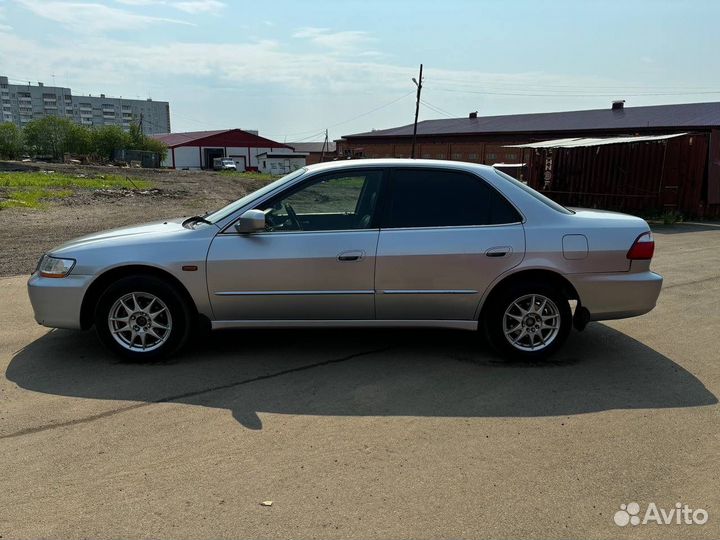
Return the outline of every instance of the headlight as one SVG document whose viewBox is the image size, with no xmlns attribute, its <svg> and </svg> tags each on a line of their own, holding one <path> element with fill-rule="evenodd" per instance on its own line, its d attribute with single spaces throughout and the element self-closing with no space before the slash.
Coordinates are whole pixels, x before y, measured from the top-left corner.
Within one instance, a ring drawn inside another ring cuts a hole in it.
<svg viewBox="0 0 720 540">
<path fill-rule="evenodd" d="M 44 255 L 40 261 L 37 269 L 42 277 L 55 278 L 62 278 L 67 276 L 70 272 L 75 264 L 75 260 L 71 259 L 65 259 L 52 257 L 48 255 Z"/>
</svg>

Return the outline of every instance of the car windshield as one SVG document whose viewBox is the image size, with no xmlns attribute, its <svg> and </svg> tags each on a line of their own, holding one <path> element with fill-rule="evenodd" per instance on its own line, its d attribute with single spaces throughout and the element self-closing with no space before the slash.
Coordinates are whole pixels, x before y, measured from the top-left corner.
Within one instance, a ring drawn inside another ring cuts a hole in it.
<svg viewBox="0 0 720 540">
<path fill-rule="evenodd" d="M 271 192 L 285 183 L 300 177 L 306 172 L 306 168 L 301 168 L 245 196 L 235 201 L 216 211 L 204 216 L 206 220 L 214 224 L 227 217 L 253 200 L 266 194 Z"/>
<path fill-rule="evenodd" d="M 520 181 L 513 177 L 499 170 L 495 169 L 494 170 L 497 174 L 525 191 L 536 199 L 558 212 L 565 214 L 574 214 L 575 212 L 559 204 Z"/>
</svg>

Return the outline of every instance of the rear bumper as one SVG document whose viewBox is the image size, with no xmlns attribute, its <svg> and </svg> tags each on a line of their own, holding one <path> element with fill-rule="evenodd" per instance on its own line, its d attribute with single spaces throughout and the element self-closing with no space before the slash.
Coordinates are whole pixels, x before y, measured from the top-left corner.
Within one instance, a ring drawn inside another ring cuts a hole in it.
<svg viewBox="0 0 720 540">
<path fill-rule="evenodd" d="M 42 325 L 55 328 L 81 329 L 80 315 L 83 298 L 93 276 L 75 275 L 71 274 L 64 278 L 44 278 L 35 273 L 30 278 L 28 282 L 28 292 L 33 309 L 35 320 Z"/>
<path fill-rule="evenodd" d="M 632 317 L 647 313 L 655 307 L 662 286 L 663 278 L 659 275 L 648 271 L 637 273 L 579 274 L 566 276 L 573 285 L 578 293 L 581 305 L 590 312 L 590 320 L 594 321 Z"/>
</svg>

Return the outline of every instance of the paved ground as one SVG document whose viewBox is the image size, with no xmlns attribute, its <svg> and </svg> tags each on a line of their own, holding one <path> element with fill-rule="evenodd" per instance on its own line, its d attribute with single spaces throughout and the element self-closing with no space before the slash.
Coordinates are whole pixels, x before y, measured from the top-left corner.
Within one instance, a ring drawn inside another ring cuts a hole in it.
<svg viewBox="0 0 720 540">
<path fill-rule="evenodd" d="M 1 537 L 294 538 L 716 538 L 720 536 L 720 406 L 720 356 L 717 338 L 720 320 L 720 228 L 688 226 L 660 229 L 655 269 L 667 277 L 657 310 L 639 319 L 592 325 L 582 334 L 574 333 L 556 361 L 541 366 L 498 362 L 471 334 L 448 332 L 376 332 L 320 331 L 233 332 L 218 335 L 211 345 L 195 348 L 171 364 L 133 365 L 118 363 L 104 352 L 92 334 L 45 330 L 33 322 L 22 277 L 0 279 L 0 363 L 5 376 L 0 383 L 0 530 Z M 676 501 L 709 511 L 708 524 L 616 526 L 611 518 L 621 504 L 633 501 L 671 509 Z"/>
</svg>

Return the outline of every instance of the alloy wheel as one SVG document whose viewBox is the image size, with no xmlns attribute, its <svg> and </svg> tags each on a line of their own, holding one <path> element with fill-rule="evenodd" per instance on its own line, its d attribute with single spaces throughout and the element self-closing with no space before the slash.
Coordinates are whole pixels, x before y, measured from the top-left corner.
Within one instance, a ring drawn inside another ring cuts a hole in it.
<svg viewBox="0 0 720 540">
<path fill-rule="evenodd" d="M 514 348 L 523 351 L 539 351 L 549 346 L 559 334 L 561 325 L 560 312 L 556 304 L 549 298 L 540 294 L 528 294 L 515 299 L 505 311 L 503 317 L 503 329 L 505 337 Z"/>
<path fill-rule="evenodd" d="M 124 295 L 115 302 L 109 311 L 108 318 L 108 324 L 111 334 L 115 341 L 125 349 L 136 352 L 152 351 L 158 348 L 167 341 L 172 331 L 172 317 L 170 311 L 164 302 L 155 295 L 145 292 L 132 292 Z"/>
</svg>

